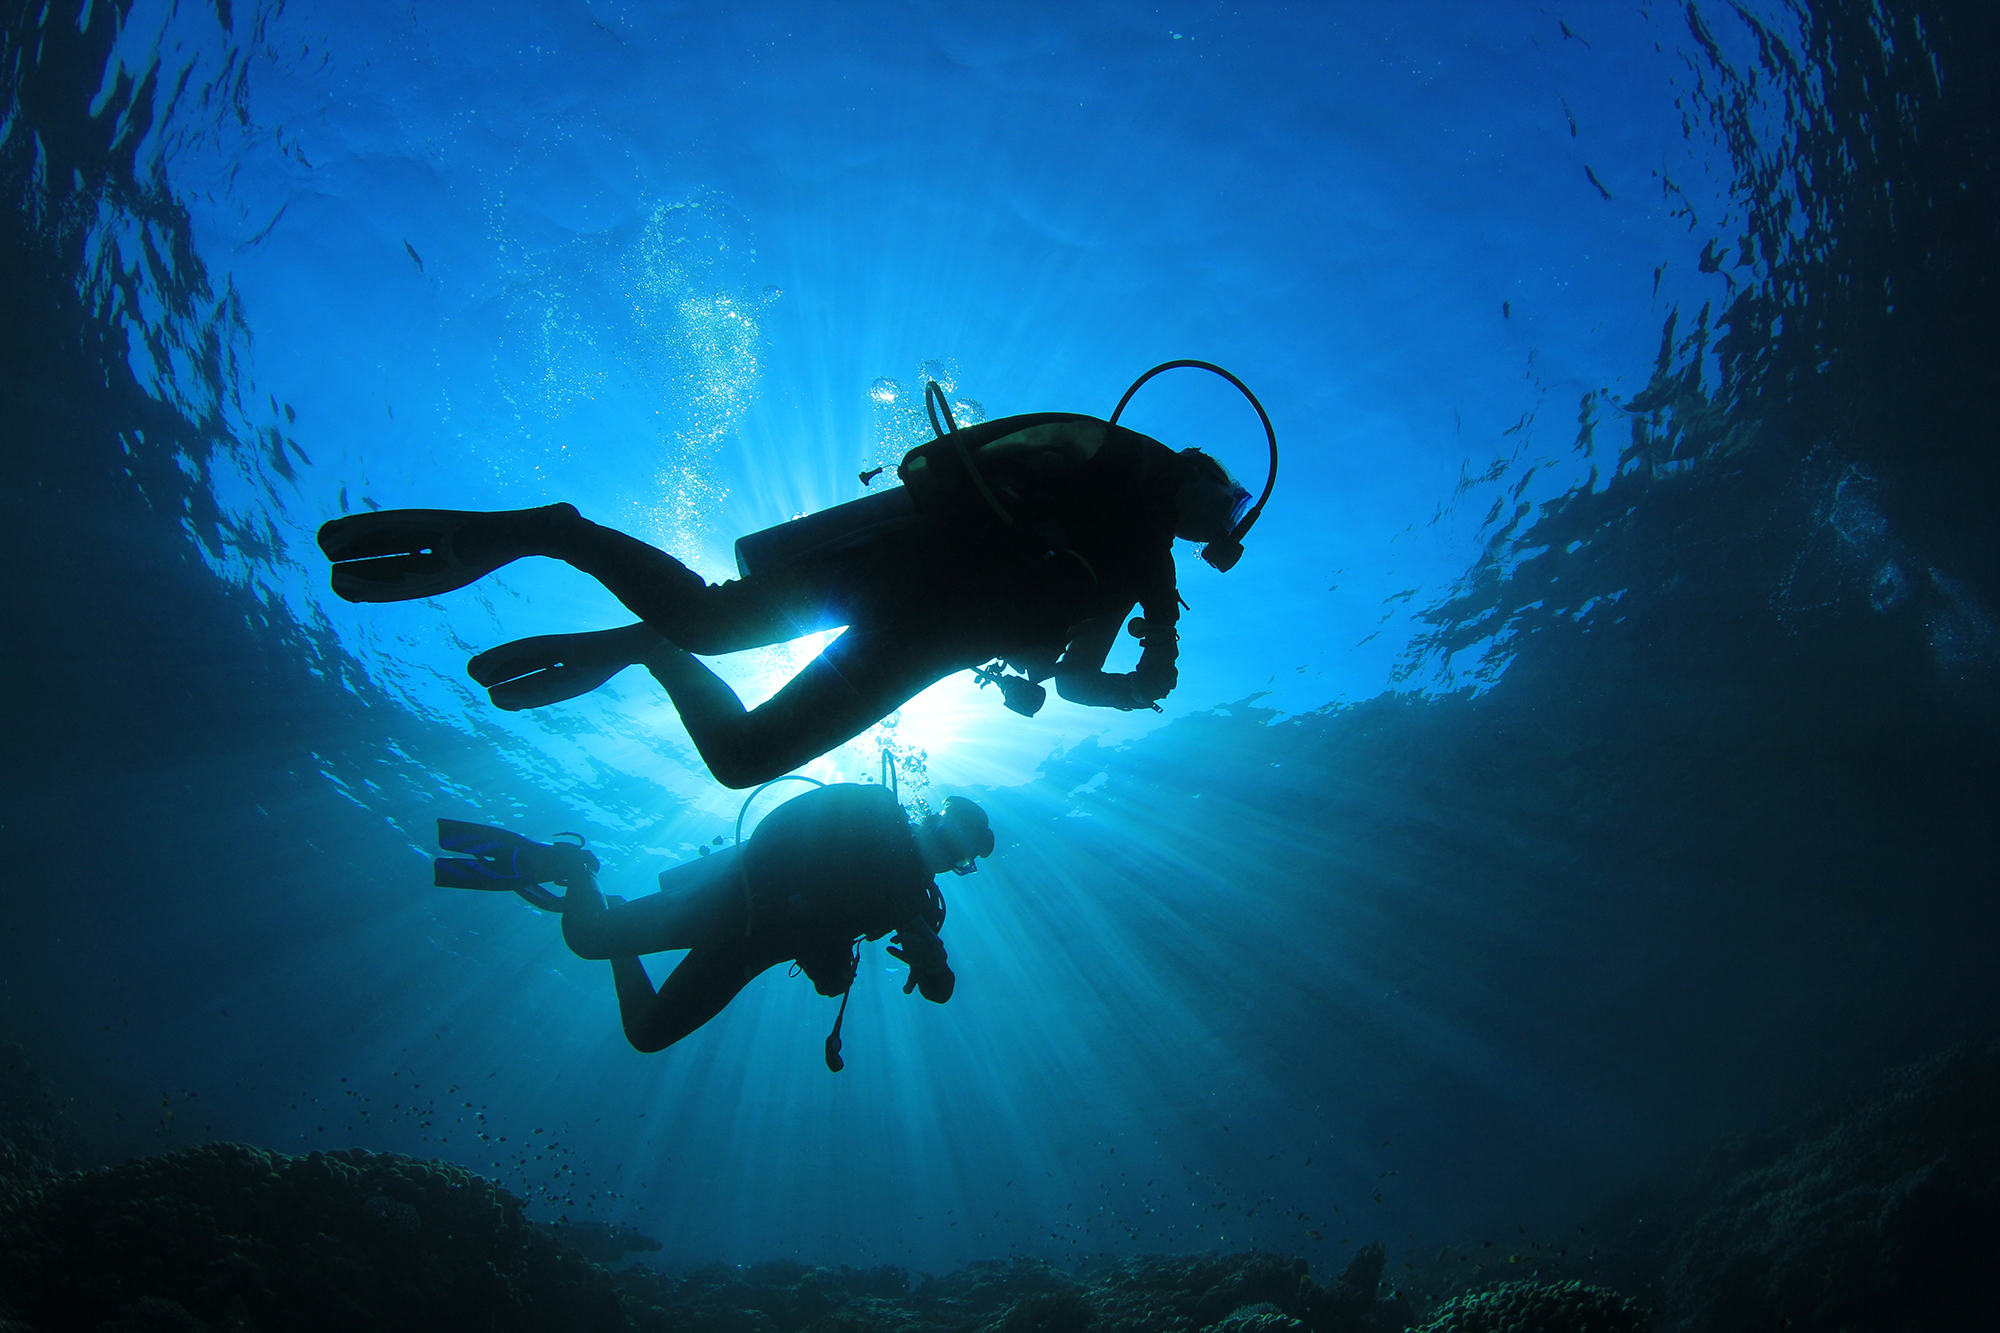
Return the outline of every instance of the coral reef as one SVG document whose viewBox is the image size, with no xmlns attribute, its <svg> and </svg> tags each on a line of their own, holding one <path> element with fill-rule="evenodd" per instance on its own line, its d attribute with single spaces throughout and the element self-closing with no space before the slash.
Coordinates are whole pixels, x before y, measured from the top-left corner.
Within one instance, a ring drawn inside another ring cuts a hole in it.
<svg viewBox="0 0 2000 1333">
<path fill-rule="evenodd" d="M 687 1333 L 856 1333 L 865 1328 L 921 1333 L 1186 1333 L 1206 1328 L 1225 1333 L 1366 1333 L 1378 1327 L 1402 1328 L 1399 1318 L 1379 1324 L 1370 1318 L 1390 1305 L 1375 1298 L 1384 1255 L 1379 1245 L 1367 1247 L 1337 1280 L 1323 1288 L 1310 1277 L 1305 1260 L 1260 1253 L 1100 1260 L 1070 1272 L 1038 1260 L 978 1261 L 943 1277 L 922 1279 L 912 1288 L 903 1269 L 831 1270 L 772 1263 L 741 1269 L 712 1264 L 677 1277 L 638 1267 L 618 1275 L 636 1326 Z"/>
<path fill-rule="evenodd" d="M 1642 1308 L 1617 1293 L 1573 1280 L 1561 1282 L 1516 1281 L 1454 1298 L 1443 1305 L 1423 1327 L 1420 1333 L 1643 1333 L 1648 1321 Z"/>
<path fill-rule="evenodd" d="M 670 1270 L 638 1263 L 614 1274 L 599 1267 L 659 1242 L 609 1223 L 529 1224 L 520 1201 L 490 1181 L 448 1164 L 356 1150 L 289 1157 L 238 1144 L 209 1144 L 106 1169 L 63 1173 L 62 1106 L 16 1061 L 0 1104 L 0 1333 L 405 1329 L 588 1333 L 1331 1333 L 1597 1333 L 1639 1333 L 1648 1316 L 1616 1291 L 1575 1281 L 1517 1281 L 1456 1295 L 1419 1318 L 1408 1293 L 1384 1290 L 1385 1249 L 1369 1244 L 1331 1281 L 1315 1281 L 1305 1260 L 1265 1253 L 1095 1259 L 1072 1271 L 1031 1258 L 978 1262 L 936 1278 L 893 1267 L 824 1269 L 790 1262 Z M 1959 1047 L 1893 1074 L 1784 1135 L 1726 1143 L 1647 1231 L 1658 1235 L 1622 1271 L 1660 1303 L 1661 1326 L 1675 1333 L 1746 1333 L 1774 1328 L 1943 1330 L 1982 1325 L 1984 1261 L 2000 1234 L 2000 1047 Z"/>
<path fill-rule="evenodd" d="M 18 1043 L 0 1041 L 0 1208 L 6 1199 L 29 1182 L 73 1164 L 77 1144 L 63 1103 Z"/>
<path fill-rule="evenodd" d="M 552 1224 L 538 1223 L 538 1227 L 551 1236 L 596 1263 L 608 1265 L 618 1263 L 626 1254 L 659 1251 L 663 1248 L 658 1240 L 634 1229 L 595 1221 L 564 1221 Z"/>
<path fill-rule="evenodd" d="M 357 1150 L 288 1158 L 243 1145 L 209 1144 L 106 1169 L 40 1178 L 17 1190 L 0 1216 L 0 1294 L 23 1326 L 40 1330 L 86 1328 L 135 1333 L 265 1329 L 306 1330 L 609 1330 L 627 1327 L 608 1274 L 524 1221 L 520 1202 L 486 1179 L 449 1165 Z"/>
<path fill-rule="evenodd" d="M 357 1150 L 287 1157 L 240 1144 L 208 1144 L 103 1170 L 16 1175 L 0 1204 L 0 1333 L 45 1333 L 82 1327 L 116 1333 L 183 1333 L 369 1329 L 679 1333 L 1191 1333 L 1371 1333 L 1404 1327 L 1399 1304 L 1376 1299 L 1384 1257 L 1380 1245 L 1369 1246 L 1329 1285 L 1315 1284 L 1304 1260 L 1259 1253 L 1101 1260 L 1074 1272 L 1029 1259 L 981 1262 L 915 1285 L 900 1267 L 831 1270 L 781 1262 L 739 1268 L 716 1264 L 674 1273 L 641 1265 L 610 1274 L 566 1242 L 573 1237 L 607 1260 L 658 1245 L 650 1237 L 602 1224 L 539 1227 L 524 1220 L 521 1202 L 486 1179 L 445 1164 Z"/>
<path fill-rule="evenodd" d="M 1795 1131 L 1760 1139 L 1738 1138 L 1714 1152 L 1678 1205 L 1672 1240 L 1652 1264 L 1667 1274 L 1665 1324 L 1679 1333 L 1735 1333 L 1776 1328 L 1946 1330 L 1987 1326 L 1993 1317 L 1989 1265 L 2000 1238 L 2000 1046 L 1961 1046 L 1893 1072 L 1851 1098 L 1820 1110 Z"/>
</svg>

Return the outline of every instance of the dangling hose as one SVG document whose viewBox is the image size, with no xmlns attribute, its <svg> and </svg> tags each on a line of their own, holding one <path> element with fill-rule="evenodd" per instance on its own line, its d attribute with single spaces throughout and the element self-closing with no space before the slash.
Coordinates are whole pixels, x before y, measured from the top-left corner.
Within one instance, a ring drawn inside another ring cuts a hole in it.
<svg viewBox="0 0 2000 1333">
<path fill-rule="evenodd" d="M 1268 415 L 1255 395 L 1239 378 L 1215 364 L 1198 360 L 1184 359 L 1163 363 L 1142 374 L 1128 389 L 1109 418 L 1109 423 L 1115 425 L 1124 408 L 1139 388 L 1156 375 L 1170 369 L 1188 367 L 1208 370 L 1222 377 L 1239 389 L 1256 411 L 1266 432 L 1269 449 L 1269 468 L 1265 485 L 1257 502 L 1225 538 L 1203 548 L 1203 558 L 1219 570 L 1225 571 L 1233 566 L 1242 553 L 1242 539 L 1260 516 L 1273 491 L 1278 463 L 1278 452 L 1274 429 Z"/>
<path fill-rule="evenodd" d="M 840 1035 L 845 1013 L 854 982 L 857 978 L 860 953 L 859 941 L 855 941 L 849 982 L 842 994 L 841 1004 L 834 1025 L 824 1044 L 824 1059 L 830 1072 L 839 1073 L 845 1065 L 841 1055 L 841 1039 Z"/>
<path fill-rule="evenodd" d="M 793 774 L 774 779 L 758 787 L 747 796 L 740 808 L 735 830 L 734 844 L 737 848 L 737 870 L 743 891 L 746 908 L 745 937 L 753 932 L 755 916 L 755 901 L 750 888 L 745 861 L 741 848 L 743 823 L 752 802 L 767 788 L 789 780 L 804 781 L 823 788 L 827 783 L 803 775 Z M 829 1070 L 838 1073 L 845 1067 L 840 1054 L 841 1044 L 840 1034 L 853 984 L 858 975 L 859 943 L 855 941 L 848 986 L 842 993 L 841 1004 L 833 1028 L 825 1042 L 825 1061 Z M 883 753 L 885 773 L 889 771 L 889 757 L 886 749 Z"/>
</svg>

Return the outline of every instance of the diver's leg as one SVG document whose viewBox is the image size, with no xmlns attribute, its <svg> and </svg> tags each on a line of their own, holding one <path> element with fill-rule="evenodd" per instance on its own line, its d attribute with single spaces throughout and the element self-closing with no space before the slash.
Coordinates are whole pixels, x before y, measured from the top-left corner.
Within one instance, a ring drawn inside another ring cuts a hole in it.
<svg viewBox="0 0 2000 1333">
<path fill-rule="evenodd" d="M 861 733 L 935 681 L 967 665 L 975 657 L 942 642 L 923 624 L 906 624 L 885 628 L 850 627 L 771 699 L 747 711 L 733 691 L 700 661 L 669 643 L 645 662 L 672 699 L 699 753 L 717 780 L 730 788 L 747 788 L 789 772 Z"/>
<path fill-rule="evenodd" d="M 541 553 L 561 559 L 594 578 L 650 626 L 683 649 L 712 656 L 782 642 L 846 623 L 838 571 L 788 567 L 776 573 L 711 585 L 672 556 L 632 536 L 573 515 L 556 517 L 543 524 L 537 540 Z"/>
<path fill-rule="evenodd" d="M 563 933 L 565 942 L 578 957 L 595 960 L 692 948 L 727 940 L 742 933 L 745 908 L 741 879 L 736 863 L 737 849 L 731 847 L 674 868 L 661 876 L 661 892 L 610 907 L 592 884 L 586 889 L 572 887 L 564 898 Z"/>
<path fill-rule="evenodd" d="M 712 586 L 671 556 L 631 536 L 584 520 L 572 505 L 558 504 L 513 511 L 388 510 L 334 519 L 321 527 L 318 542 L 334 565 L 333 589 L 348 601 L 400 601 L 436 595 L 463 586 L 514 560 L 537 555 L 560 559 L 594 577 L 658 632 L 687 648 L 704 653 L 723 653 L 783 641 L 847 622 L 841 604 L 850 579 L 838 564 L 811 569 L 790 564 L 768 575 Z"/>
<path fill-rule="evenodd" d="M 746 941 L 734 941 L 721 946 L 696 948 L 689 953 L 655 992 L 638 958 L 632 957 L 613 958 L 612 967 L 624 1032 L 633 1048 L 649 1054 L 670 1046 L 715 1017 L 756 975 L 782 959 L 770 956 L 767 950 L 752 950 Z"/>
<path fill-rule="evenodd" d="M 535 555 L 561 559 L 595 578 L 658 632 L 689 650 L 714 655 L 784 641 L 848 622 L 850 596 L 867 594 L 855 586 L 856 561 L 794 562 L 764 575 L 712 586 L 673 557 L 633 537 L 583 519 L 572 505 L 562 503 L 516 511 L 389 510 L 341 517 L 322 525 L 317 538 L 333 565 L 332 587 L 346 601 L 391 602 L 435 596 L 464 586 L 513 561 Z"/>
</svg>

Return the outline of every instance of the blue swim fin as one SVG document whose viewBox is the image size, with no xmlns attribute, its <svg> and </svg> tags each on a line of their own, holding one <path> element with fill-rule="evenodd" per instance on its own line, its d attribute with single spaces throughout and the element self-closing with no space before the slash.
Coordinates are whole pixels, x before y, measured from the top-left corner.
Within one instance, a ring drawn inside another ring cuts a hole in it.
<svg viewBox="0 0 2000 1333">
<path fill-rule="evenodd" d="M 493 891 L 513 891 L 543 910 L 561 912 L 562 899 L 541 886 L 550 882 L 569 887 L 576 881 L 593 878 L 600 865 L 598 858 L 580 844 L 541 844 L 503 829 L 441 818 L 437 821 L 439 849 L 461 855 L 434 860 L 434 882 L 436 886 Z"/>
</svg>

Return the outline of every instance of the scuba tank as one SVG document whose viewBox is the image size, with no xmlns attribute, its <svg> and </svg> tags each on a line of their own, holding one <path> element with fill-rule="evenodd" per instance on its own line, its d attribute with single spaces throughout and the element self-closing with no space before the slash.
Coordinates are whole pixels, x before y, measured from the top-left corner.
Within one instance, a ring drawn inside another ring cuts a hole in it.
<svg viewBox="0 0 2000 1333">
<path fill-rule="evenodd" d="M 908 520 L 916 511 L 907 487 L 899 487 L 822 510 L 739 538 L 734 545 L 739 577 L 783 563 L 826 545 L 855 538 L 871 528 Z M 1156 366 L 1138 378 L 1122 396 L 1108 421 L 1114 425 L 1139 387 L 1166 370 L 1187 367 L 1212 371 L 1239 389 L 1255 409 L 1266 432 L 1270 453 L 1269 470 L 1261 496 L 1225 538 L 1204 548 L 1202 557 L 1221 571 L 1231 568 L 1242 555 L 1242 540 L 1261 515 L 1274 487 L 1278 457 L 1275 433 L 1261 403 L 1240 379 L 1218 366 L 1198 360 L 1178 360 Z M 970 482 L 1004 528 L 1013 525 L 1013 517 L 989 488 L 959 437 L 959 430 L 941 388 L 934 382 L 926 385 L 926 407 L 938 441 L 952 441 Z"/>
<path fill-rule="evenodd" d="M 872 528 L 897 524 L 914 516 L 915 509 L 907 489 L 896 487 L 807 515 L 736 539 L 734 548 L 739 577 L 745 577 L 799 557 L 818 548 L 857 537 Z"/>
</svg>

